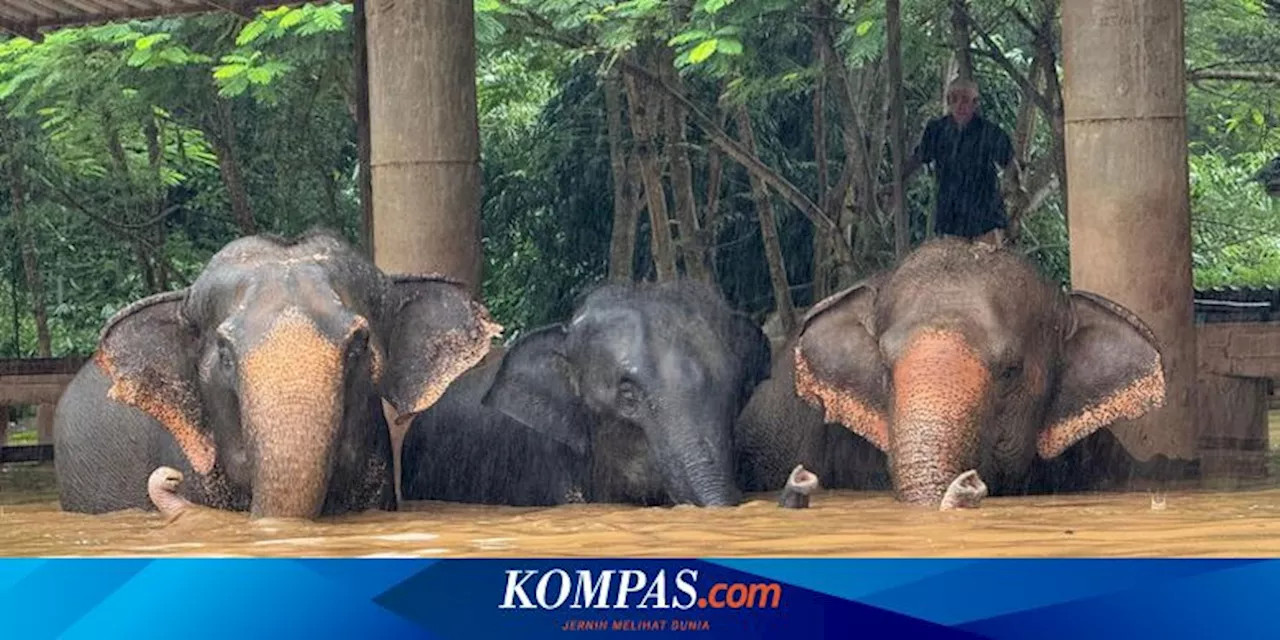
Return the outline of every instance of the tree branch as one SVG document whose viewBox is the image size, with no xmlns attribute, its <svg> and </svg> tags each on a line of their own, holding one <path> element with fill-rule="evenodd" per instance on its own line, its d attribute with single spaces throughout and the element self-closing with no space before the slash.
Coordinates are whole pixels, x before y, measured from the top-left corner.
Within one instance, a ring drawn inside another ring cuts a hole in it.
<svg viewBox="0 0 1280 640">
<path fill-rule="evenodd" d="M 991 37 L 973 18 L 967 10 L 961 10 L 960 14 L 963 18 L 978 35 L 987 48 L 983 49 L 976 49 L 972 50 L 991 59 L 1006 72 L 1049 118 L 1054 117 L 1054 110 L 1049 100 L 1031 84 L 1030 80 L 1016 68 L 1000 50 L 998 46 Z"/>
<path fill-rule="evenodd" d="M 792 204 L 817 227 L 834 236 L 839 236 L 836 223 L 800 189 L 763 163 L 759 158 L 749 153 L 739 144 L 729 136 L 711 119 L 658 75 L 643 67 L 627 60 L 625 56 L 617 56 L 615 61 L 625 73 L 642 80 L 666 94 L 687 111 L 690 117 L 724 153 L 766 183 Z M 514 6 L 505 0 L 499 0 L 503 5 L 517 12 L 527 20 L 540 26 L 545 32 L 536 34 L 571 48 L 590 51 L 596 50 L 587 44 L 555 33 L 553 23 L 522 8 Z M 843 261 L 851 259 L 851 252 L 847 244 L 842 241 L 835 243 Z"/>
<path fill-rule="evenodd" d="M 1188 72 L 1188 80 L 1193 82 L 1205 80 L 1238 81 L 1260 83 L 1280 83 L 1280 72 L 1236 70 L 1221 70 L 1217 71 L 1201 70 L 1193 70 Z"/>
</svg>

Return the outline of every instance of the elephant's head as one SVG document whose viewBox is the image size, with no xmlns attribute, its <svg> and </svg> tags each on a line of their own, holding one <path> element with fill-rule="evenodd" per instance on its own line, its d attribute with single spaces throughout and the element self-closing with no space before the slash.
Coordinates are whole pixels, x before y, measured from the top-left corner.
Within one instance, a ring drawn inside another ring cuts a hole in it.
<svg viewBox="0 0 1280 640">
<path fill-rule="evenodd" d="M 485 355 L 493 335 L 502 330 L 460 284 L 438 277 L 389 277 L 333 236 L 315 233 L 290 241 L 261 235 L 233 241 L 216 254 L 190 288 L 146 298 L 122 310 L 104 327 L 95 359 L 112 381 L 109 398 L 138 408 L 160 422 L 173 436 L 196 472 L 207 477 L 217 464 L 234 490 L 249 495 L 252 516 L 313 518 L 322 513 L 335 460 L 371 455 L 377 443 L 385 443 L 386 424 L 381 418 L 381 399 L 386 399 L 404 419 L 431 406 L 451 381 Z"/>
<path fill-rule="evenodd" d="M 794 354 L 798 395 L 824 408 L 827 422 L 841 423 L 888 454 L 896 492 L 904 502 L 938 505 L 949 483 L 964 471 L 976 468 L 994 492 L 1023 478 L 1036 456 L 1051 459 L 1098 429 L 1121 419 L 1133 419 L 1164 403 L 1165 387 L 1161 355 L 1154 335 L 1136 315 L 1103 297 L 1079 291 L 1068 293 L 1046 279 L 1021 255 L 952 238 L 924 244 L 891 272 L 882 273 L 820 302 L 806 314 Z"/>
<path fill-rule="evenodd" d="M 742 497 L 733 477 L 731 425 L 755 386 L 769 375 L 770 352 L 764 334 L 747 319 L 733 313 L 714 290 L 700 283 L 685 282 L 661 285 L 612 285 L 596 290 L 586 298 L 569 323 L 542 328 L 520 338 L 510 348 L 483 403 L 564 444 L 583 457 L 619 456 L 618 450 L 631 448 L 622 442 L 643 442 L 640 458 L 654 468 L 669 501 L 704 506 L 737 504 Z"/>
</svg>

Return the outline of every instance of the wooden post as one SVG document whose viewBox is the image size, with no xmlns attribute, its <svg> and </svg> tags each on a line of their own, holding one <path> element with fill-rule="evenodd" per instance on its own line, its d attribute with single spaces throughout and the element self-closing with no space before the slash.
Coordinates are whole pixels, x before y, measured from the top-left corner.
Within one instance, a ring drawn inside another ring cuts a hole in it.
<svg viewBox="0 0 1280 640">
<path fill-rule="evenodd" d="M 474 13 L 471 0 L 396 1 L 371 0 L 366 4 L 372 187 L 374 260 L 384 270 L 391 273 L 436 272 L 460 279 L 478 296 L 481 282 L 480 219 L 481 178 L 476 97 Z"/>
<path fill-rule="evenodd" d="M 1195 458 L 1196 336 L 1194 326 L 1185 110 L 1183 12 L 1182 0 L 1075 0 L 1062 3 L 1065 129 L 1072 287 L 1104 295 L 1128 307 L 1149 325 L 1160 342 L 1166 369 L 1167 397 L 1165 406 L 1136 421 L 1115 424 L 1111 429 L 1129 452 L 1144 462 L 1159 453 L 1171 458 Z"/>
</svg>

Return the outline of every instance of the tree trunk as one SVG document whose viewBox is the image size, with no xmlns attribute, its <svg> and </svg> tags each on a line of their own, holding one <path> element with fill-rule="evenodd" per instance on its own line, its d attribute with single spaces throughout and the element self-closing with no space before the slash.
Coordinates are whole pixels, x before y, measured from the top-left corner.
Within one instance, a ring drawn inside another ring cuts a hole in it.
<svg viewBox="0 0 1280 640">
<path fill-rule="evenodd" d="M 687 111 L 692 119 L 724 153 L 779 192 L 781 196 L 791 203 L 815 225 L 833 234 L 837 229 L 835 222 L 827 217 L 824 211 L 796 186 L 764 163 L 756 156 L 747 152 L 692 103 L 681 96 L 676 99 Z M 680 96 L 677 92 L 659 76 L 641 66 L 624 59 L 621 63 L 628 75 L 629 83 L 637 76 L 671 96 Z M 848 255 L 848 247 L 838 242 L 837 249 L 842 258 Z"/>
<path fill-rule="evenodd" d="M 1065 141 L 1064 98 L 1057 70 L 1057 59 L 1050 47 L 1046 51 L 1044 66 L 1045 92 L 1052 109 L 1052 118 L 1050 123 L 1053 135 L 1053 147 L 1051 151 L 1055 157 L 1065 227 L 1069 228 L 1068 186 L 1069 182 Z"/>
<path fill-rule="evenodd" d="M 836 223 L 834 234 L 827 240 L 833 243 L 836 250 L 833 261 L 837 286 L 850 281 L 856 273 L 856 257 L 864 253 L 867 241 L 862 232 L 854 233 L 855 227 L 865 226 L 867 220 L 878 215 L 879 208 L 875 197 L 878 187 L 876 164 L 871 162 L 871 151 L 883 140 L 877 135 L 876 128 L 884 129 L 878 121 L 876 127 L 864 127 L 856 106 L 865 102 L 868 97 L 861 91 L 855 91 L 853 80 L 835 45 L 834 36 L 831 30 L 831 8 L 825 0 L 817 0 L 814 5 L 819 21 L 813 33 L 822 54 L 821 58 L 825 66 L 825 75 L 835 98 L 845 152 L 845 165 L 838 181 L 830 193 L 826 207 L 828 214 Z M 855 209 L 861 213 L 858 217 L 853 216 Z M 856 245 L 863 245 L 861 252 Z"/>
<path fill-rule="evenodd" d="M 713 145 L 707 150 L 707 189 L 701 227 L 707 263 L 714 274 L 718 262 L 717 233 L 720 223 L 720 206 L 723 177 L 723 155 L 717 146 Z M 718 108 L 718 127 L 723 130 L 727 123 L 730 110 L 726 108 Z M 723 95 L 727 80 L 721 87 L 720 95 Z"/>
<path fill-rule="evenodd" d="M 825 100 L 826 86 L 826 56 L 819 37 L 815 31 L 812 44 L 813 55 L 819 67 L 819 72 L 816 76 L 812 100 L 813 142 L 818 186 L 816 202 L 832 216 L 828 202 L 828 162 L 826 144 Z M 830 292 L 831 251 L 828 234 L 818 233 L 816 229 L 813 235 L 812 280 L 811 296 L 813 304 L 826 298 Z"/>
<path fill-rule="evenodd" d="M 149 230 L 154 241 L 155 252 L 161 255 L 154 260 L 153 285 L 152 293 L 157 293 L 168 289 L 167 260 L 163 258 L 166 239 L 166 225 L 165 218 L 162 214 L 166 208 L 167 193 L 162 180 L 162 170 L 163 154 L 162 135 L 155 116 L 151 115 L 144 122 L 144 135 L 147 140 L 149 165 L 154 192 L 150 216 L 154 226 L 151 230 L 143 229 L 139 232 L 145 237 Z"/>
<path fill-rule="evenodd" d="M 336 224 L 341 218 L 338 199 L 338 187 L 337 182 L 334 176 L 334 171 L 324 163 L 319 163 L 315 168 L 317 175 L 325 191 L 325 201 L 328 212 L 329 219 Z"/>
<path fill-rule="evenodd" d="M 901 48 L 901 29 L 899 0 L 886 0 L 887 48 L 887 55 L 891 96 L 889 119 L 893 174 L 893 214 L 895 234 L 895 252 L 898 259 L 904 257 L 910 249 L 910 237 L 909 218 L 904 199 L 903 179 L 904 159 L 903 119 L 904 111 L 902 92 Z"/>
<path fill-rule="evenodd" d="M 782 324 L 785 335 L 791 336 L 795 327 L 795 314 L 785 267 L 784 259 L 777 232 L 776 221 L 767 185 L 754 175 L 749 175 L 757 210 L 762 238 L 773 290 L 776 311 Z M 737 119 L 739 136 L 748 152 L 755 155 L 757 149 L 749 114 L 744 106 L 738 110 Z"/>
<path fill-rule="evenodd" d="M 358 183 L 361 223 L 361 239 L 366 256 L 373 257 L 373 248 L 372 179 L 370 161 L 369 92 L 368 75 L 367 23 L 365 12 L 365 0 L 354 0 L 353 7 L 354 55 L 353 68 L 355 95 L 355 120 L 357 136 L 358 164 Z"/>
<path fill-rule="evenodd" d="M 611 235 L 609 266 L 609 280 L 624 282 L 633 280 L 633 269 L 635 250 L 637 213 L 633 205 L 634 196 L 630 193 L 631 182 L 628 167 L 628 161 L 623 147 L 621 90 L 619 86 L 620 78 L 615 72 L 605 79 L 603 86 L 605 97 L 613 190 L 613 221 Z"/>
<path fill-rule="evenodd" d="M 668 281 L 676 279 L 678 275 L 661 173 L 654 143 L 654 123 L 656 119 L 651 111 L 661 100 L 640 90 L 633 76 L 628 75 L 625 79 L 628 95 L 629 120 L 631 125 L 640 172 L 644 184 L 651 224 L 651 247 L 658 281 Z"/>
<path fill-rule="evenodd" d="M 8 140 L 9 154 L 8 170 L 10 186 L 11 210 L 12 222 L 19 240 L 22 263 L 32 302 L 32 309 L 36 325 L 38 357 L 51 357 L 51 340 L 43 280 L 39 268 L 39 262 L 34 235 L 26 216 L 25 189 L 23 163 L 15 135 Z"/>
<path fill-rule="evenodd" d="M 257 233 L 257 226 L 250 205 L 246 188 L 242 179 L 235 150 L 236 142 L 236 128 L 234 122 L 231 103 L 226 99 L 216 99 L 215 112 L 218 123 L 218 133 L 210 137 L 219 164 L 221 176 L 228 193 L 234 218 L 239 226 L 242 234 L 249 235 Z"/>
<path fill-rule="evenodd" d="M 955 72 L 957 78 L 973 80 L 973 65 L 970 51 L 971 35 L 967 19 L 967 13 L 966 0 L 951 0 L 951 18 L 952 55 L 955 61 Z M 944 77 L 944 86 L 950 79 Z"/>
<path fill-rule="evenodd" d="M 692 168 L 687 149 L 687 116 L 675 97 L 670 97 L 665 110 L 666 140 L 665 149 L 668 157 L 675 210 L 678 223 L 680 252 L 686 274 L 693 279 L 705 282 L 711 281 L 705 261 L 706 252 L 703 246 L 701 230 L 698 224 L 693 186 Z M 663 69 L 673 87 L 683 94 L 684 89 L 674 68 L 670 49 L 663 46 Z"/>
<path fill-rule="evenodd" d="M 1030 159 L 1030 154 L 1036 126 L 1036 115 L 1038 110 L 1033 97 L 1024 93 L 1016 117 L 1013 139 L 1015 156 L 1024 167 Z M 1032 87 L 1038 88 L 1043 69 L 1043 60 L 1039 55 L 1033 58 L 1031 69 L 1028 74 L 1028 80 Z"/>
</svg>

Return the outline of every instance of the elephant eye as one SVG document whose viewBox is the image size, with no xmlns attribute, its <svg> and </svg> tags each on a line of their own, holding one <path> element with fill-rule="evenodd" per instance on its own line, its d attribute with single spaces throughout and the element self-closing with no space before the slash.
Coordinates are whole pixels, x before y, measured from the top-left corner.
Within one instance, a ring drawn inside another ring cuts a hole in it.
<svg viewBox="0 0 1280 640">
<path fill-rule="evenodd" d="M 363 355 L 368 346 L 369 336 L 367 331 L 359 330 L 350 339 L 347 350 L 347 357 L 353 360 Z"/>
<path fill-rule="evenodd" d="M 217 350 L 220 367 L 225 371 L 229 371 L 234 368 L 234 361 L 233 352 L 230 343 L 224 338 L 220 336 L 217 342 Z"/>
<path fill-rule="evenodd" d="M 1002 370 L 1000 376 L 1003 381 L 1011 381 L 1019 377 L 1022 372 L 1022 367 L 1021 363 L 1015 363 L 1007 366 Z"/>
<path fill-rule="evenodd" d="M 618 384 L 617 395 L 617 400 L 620 408 L 627 412 L 632 412 L 639 406 L 641 393 L 637 384 L 633 381 L 629 379 L 624 379 Z"/>
</svg>

